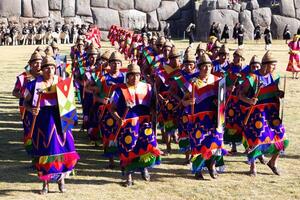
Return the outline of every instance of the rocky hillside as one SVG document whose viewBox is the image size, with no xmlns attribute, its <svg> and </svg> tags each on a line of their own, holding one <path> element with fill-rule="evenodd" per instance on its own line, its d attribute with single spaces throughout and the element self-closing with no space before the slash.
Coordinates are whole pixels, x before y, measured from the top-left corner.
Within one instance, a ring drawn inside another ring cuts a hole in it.
<svg viewBox="0 0 300 200">
<path fill-rule="evenodd" d="M 107 31 L 112 24 L 116 24 L 126 28 L 135 29 L 141 29 L 147 22 L 151 30 L 160 31 L 165 27 L 166 22 L 170 22 L 172 36 L 182 38 L 185 28 L 193 21 L 196 25 L 197 39 L 206 39 L 209 31 L 210 25 L 214 21 L 221 24 L 222 30 L 225 23 L 228 25 L 231 31 L 235 23 L 239 22 L 244 24 L 247 39 L 252 39 L 252 35 L 255 25 L 260 24 L 263 28 L 270 25 L 273 33 L 273 38 L 281 38 L 285 24 L 289 24 L 293 35 L 300 25 L 300 0 L 278 0 L 278 4 L 271 6 L 271 0 L 245 0 L 238 4 L 232 5 L 228 5 L 229 0 L 128 0 L 0 0 L 0 21 L 7 22 L 9 20 L 17 21 L 21 24 L 26 21 L 35 20 L 46 20 L 50 19 L 54 22 L 66 22 L 75 21 L 75 23 L 88 22 L 92 22 L 98 25 L 102 29 L 104 37 L 107 33 Z"/>
<path fill-rule="evenodd" d="M 248 0 L 240 1 L 240 3 L 232 5 L 228 5 L 229 0 L 201 0 L 195 2 L 195 16 L 194 21 L 196 22 L 197 30 L 197 39 L 206 39 L 212 22 L 220 23 L 222 30 L 225 24 L 229 25 L 231 35 L 232 37 L 232 30 L 234 25 L 238 22 L 244 25 L 245 31 L 245 39 L 252 39 L 253 35 L 254 27 L 259 24 L 263 30 L 268 26 L 270 26 L 273 34 L 273 38 L 282 38 L 283 31 L 286 24 L 289 24 L 289 28 L 292 34 L 296 33 L 300 25 L 300 0 L 277 0 L 276 4 L 271 4 L 272 0 Z"/>
</svg>

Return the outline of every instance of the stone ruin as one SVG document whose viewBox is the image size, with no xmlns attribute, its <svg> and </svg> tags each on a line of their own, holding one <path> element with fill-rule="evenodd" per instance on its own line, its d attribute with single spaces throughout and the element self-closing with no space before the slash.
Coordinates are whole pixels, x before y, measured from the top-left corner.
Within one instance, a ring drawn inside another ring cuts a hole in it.
<svg viewBox="0 0 300 200">
<path fill-rule="evenodd" d="M 270 5 L 272 0 L 249 0 L 239 1 L 240 3 L 229 5 L 230 0 L 0 0 L 0 21 L 8 22 L 8 20 L 20 22 L 19 24 L 30 21 L 46 20 L 50 19 L 54 22 L 69 23 L 72 21 L 79 23 L 88 22 L 97 24 L 100 28 L 105 39 L 109 29 L 112 24 L 118 25 L 133 30 L 140 30 L 147 22 L 151 31 L 162 31 L 166 24 L 166 21 L 170 23 L 171 34 L 173 38 L 183 38 L 185 28 L 192 22 L 196 24 L 196 39 L 206 40 L 212 22 L 220 23 L 222 30 L 225 23 L 229 26 L 232 36 L 232 29 L 235 23 L 239 22 L 244 25 L 246 31 L 245 36 L 246 39 L 252 39 L 254 27 L 259 23 L 263 31 L 266 26 L 271 26 L 272 32 L 274 38 L 281 38 L 285 24 L 289 24 L 291 33 L 295 33 L 300 25 L 300 0 L 277 0 L 278 4 L 274 6 Z"/>
</svg>

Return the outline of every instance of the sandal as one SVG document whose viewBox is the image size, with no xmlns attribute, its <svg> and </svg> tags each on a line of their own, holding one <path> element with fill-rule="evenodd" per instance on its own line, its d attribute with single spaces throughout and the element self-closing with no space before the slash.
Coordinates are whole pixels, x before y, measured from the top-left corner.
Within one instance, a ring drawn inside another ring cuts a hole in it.
<svg viewBox="0 0 300 200">
<path fill-rule="evenodd" d="M 280 173 L 277 167 L 271 165 L 269 161 L 267 164 L 270 169 L 271 169 L 274 174 L 280 176 Z"/>
<path fill-rule="evenodd" d="M 249 175 L 252 177 L 256 177 L 257 175 L 257 171 L 255 170 L 250 170 Z"/>
<path fill-rule="evenodd" d="M 259 156 L 258 159 L 259 160 L 261 164 L 265 165 L 267 163 L 265 159 L 264 160 L 264 156 Z"/>
<path fill-rule="evenodd" d="M 130 187 L 134 185 L 134 182 L 131 180 L 126 180 L 123 184 L 124 187 Z"/>
<path fill-rule="evenodd" d="M 47 183 L 43 183 L 43 187 L 41 191 L 40 192 L 41 195 L 44 195 L 48 193 L 49 191 L 49 184 Z"/>
<path fill-rule="evenodd" d="M 195 177 L 197 180 L 204 180 L 204 178 L 201 172 L 196 172 Z"/>
<path fill-rule="evenodd" d="M 146 181 L 150 181 L 150 177 L 151 178 L 149 173 L 148 170 L 144 170 L 142 173 L 142 178 Z"/>
<path fill-rule="evenodd" d="M 65 193 L 67 191 L 65 187 L 64 180 L 63 182 L 62 180 L 58 182 L 58 188 L 61 193 Z"/>
</svg>

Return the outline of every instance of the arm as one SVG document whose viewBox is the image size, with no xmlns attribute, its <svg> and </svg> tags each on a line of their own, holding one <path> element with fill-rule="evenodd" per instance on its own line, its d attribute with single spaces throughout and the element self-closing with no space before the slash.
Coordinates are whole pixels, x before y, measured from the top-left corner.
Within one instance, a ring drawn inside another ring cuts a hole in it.
<svg viewBox="0 0 300 200">
<path fill-rule="evenodd" d="M 259 98 L 251 97 L 253 98 L 248 98 L 247 96 L 248 90 L 249 92 L 250 86 L 248 79 L 246 82 L 245 80 L 245 82 L 239 91 L 238 94 L 239 99 L 244 102 L 251 105 L 255 105 L 257 103 L 258 99 Z"/>
</svg>

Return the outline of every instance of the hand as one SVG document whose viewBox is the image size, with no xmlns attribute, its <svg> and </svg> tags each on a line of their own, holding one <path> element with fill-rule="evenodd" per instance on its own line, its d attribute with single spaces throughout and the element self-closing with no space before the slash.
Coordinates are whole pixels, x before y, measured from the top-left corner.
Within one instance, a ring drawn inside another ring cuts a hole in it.
<svg viewBox="0 0 300 200">
<path fill-rule="evenodd" d="M 31 111 L 32 115 L 37 116 L 39 114 L 40 108 L 31 108 Z"/>
<path fill-rule="evenodd" d="M 284 92 L 284 91 L 279 90 L 277 94 L 278 97 L 280 98 L 284 98 L 285 93 Z"/>
<path fill-rule="evenodd" d="M 116 121 L 116 123 L 120 126 L 122 126 L 124 122 L 125 121 L 120 118 L 119 117 Z"/>
<path fill-rule="evenodd" d="M 108 97 L 104 97 L 102 100 L 103 105 L 104 104 L 108 104 L 109 102 L 109 98 Z"/>
<path fill-rule="evenodd" d="M 194 105 L 196 101 L 195 97 L 194 99 L 192 99 L 182 100 L 182 102 L 183 106 L 188 107 L 186 106 L 193 105 Z"/>
<path fill-rule="evenodd" d="M 258 100 L 258 98 L 254 98 L 254 97 L 250 99 L 249 100 L 249 104 L 252 105 L 256 105 L 256 104 Z"/>
</svg>

